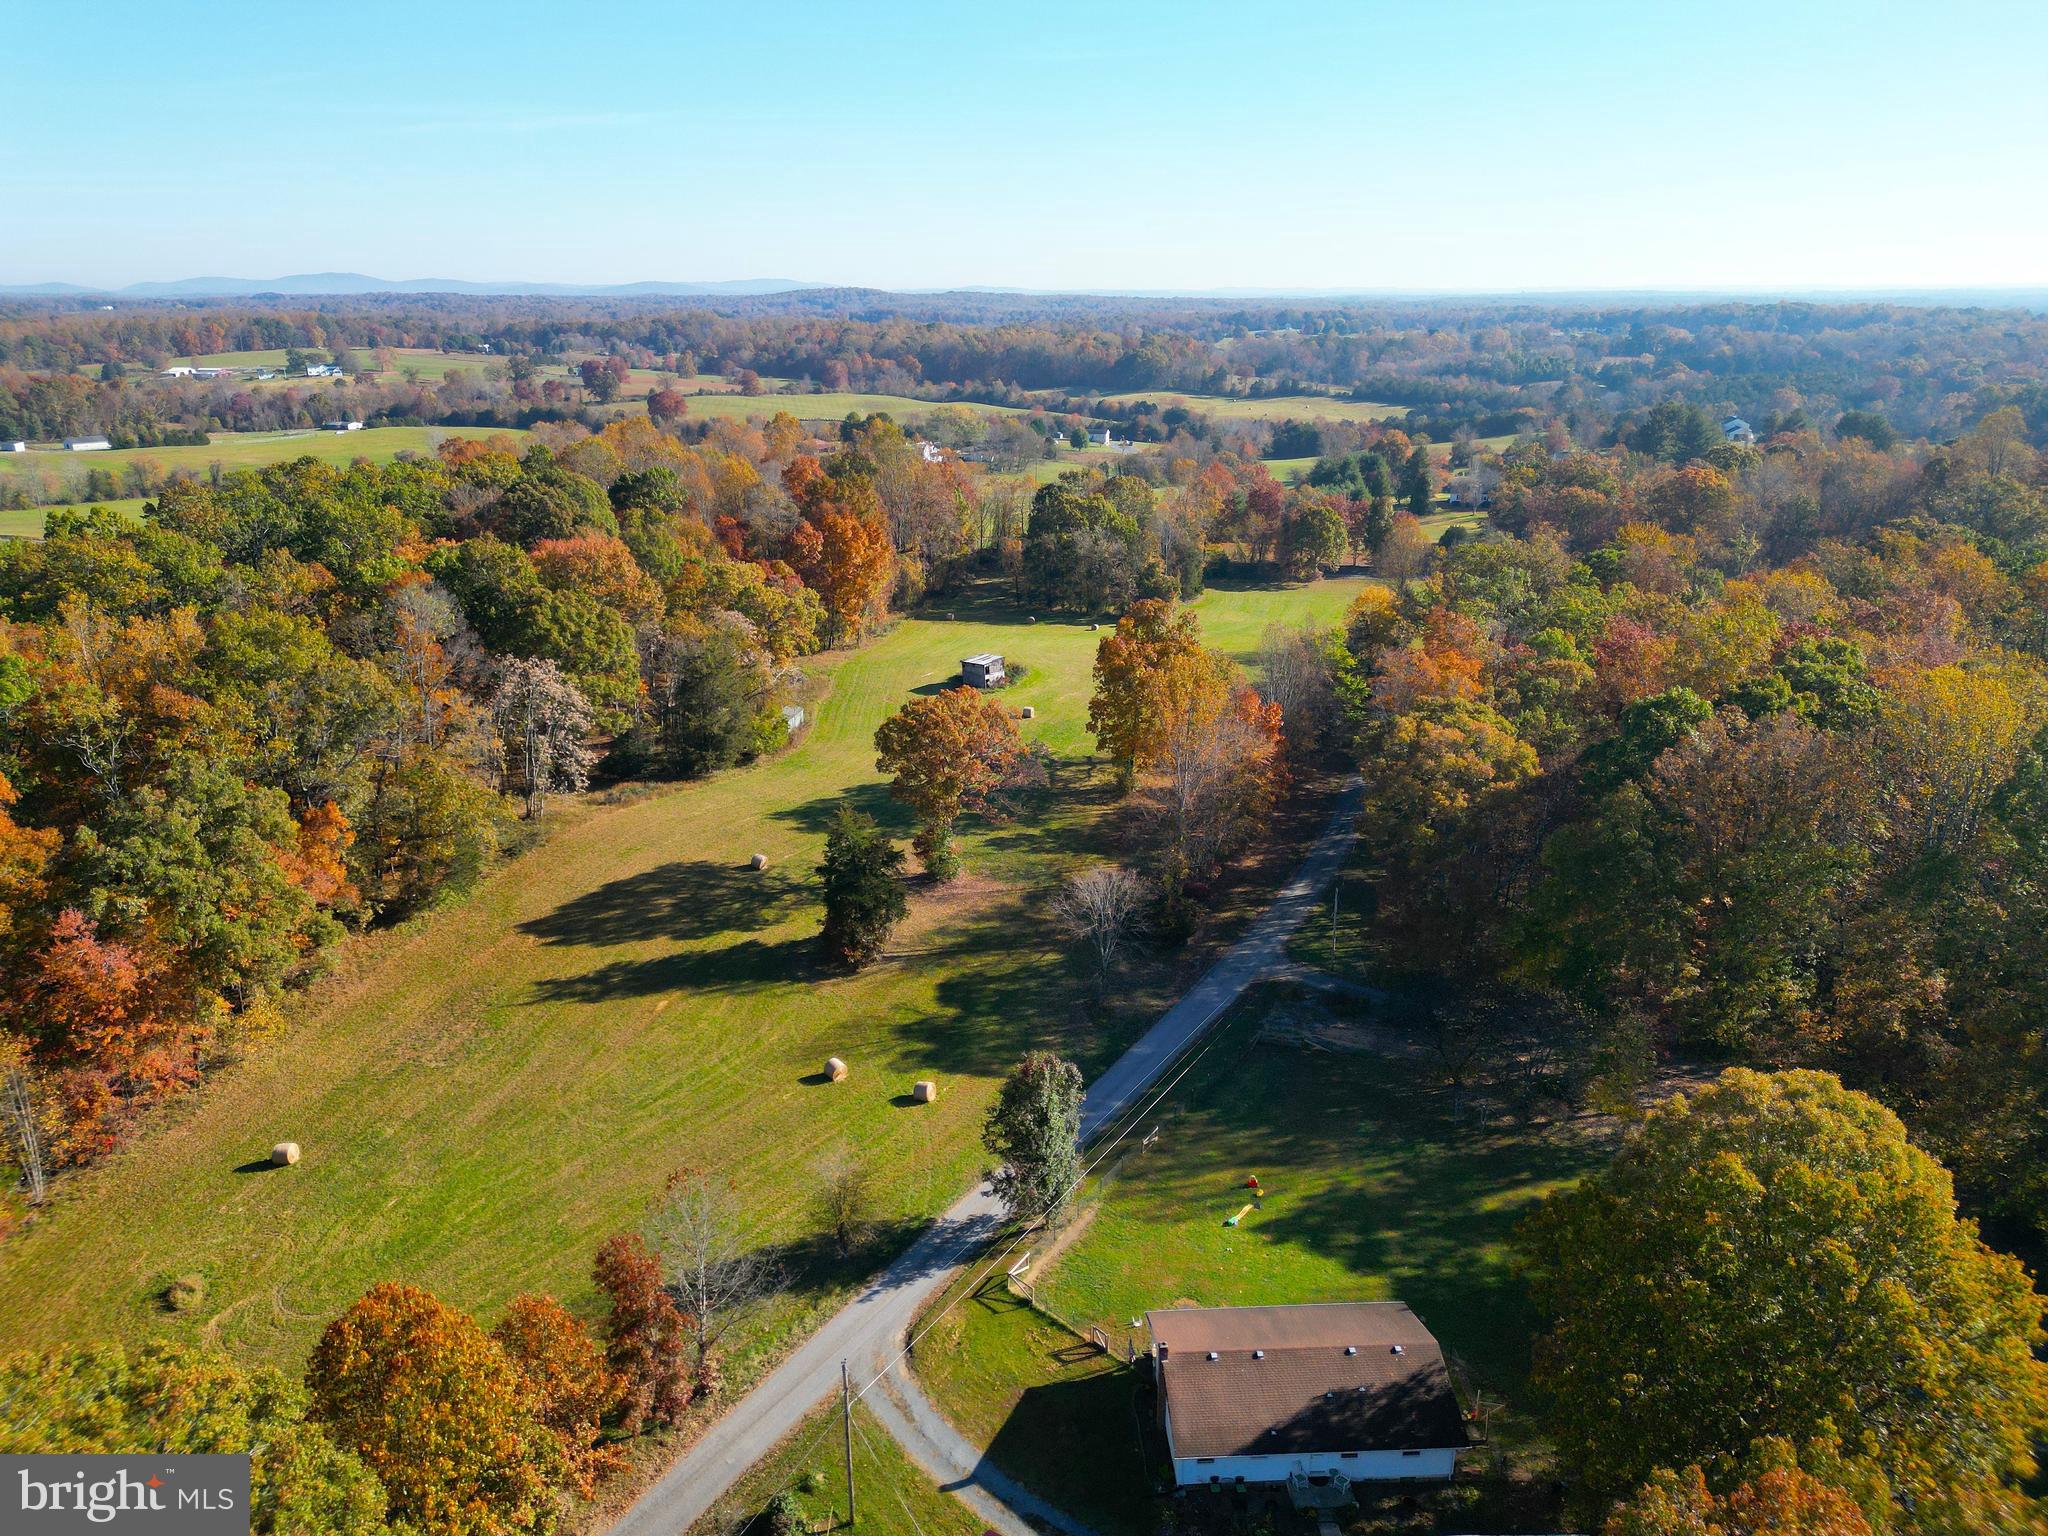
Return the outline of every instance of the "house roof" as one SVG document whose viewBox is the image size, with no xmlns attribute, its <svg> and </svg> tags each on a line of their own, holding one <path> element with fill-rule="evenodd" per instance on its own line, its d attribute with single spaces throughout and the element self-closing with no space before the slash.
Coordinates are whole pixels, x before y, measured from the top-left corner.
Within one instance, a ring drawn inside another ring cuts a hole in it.
<svg viewBox="0 0 2048 1536">
<path fill-rule="evenodd" d="M 1262 1307 L 1178 1309 L 1148 1312 L 1147 1319 L 1159 1356 L 1159 1377 L 1170 1421 L 1173 1454 L 1178 1458 L 1461 1447 L 1466 1443 L 1464 1425 L 1437 1341 L 1403 1302 Z"/>
</svg>

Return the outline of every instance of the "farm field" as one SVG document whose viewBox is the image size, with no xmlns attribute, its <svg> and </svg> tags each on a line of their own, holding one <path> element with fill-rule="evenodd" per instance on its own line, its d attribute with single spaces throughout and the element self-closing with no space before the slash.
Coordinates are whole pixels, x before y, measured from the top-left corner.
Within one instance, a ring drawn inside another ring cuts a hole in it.
<svg viewBox="0 0 2048 1536">
<path fill-rule="evenodd" d="M 1364 421 L 1397 420 L 1406 415 L 1406 406 L 1347 400 L 1325 395 L 1280 396 L 1256 399 L 1237 397 L 1138 390 L 1100 397 L 1105 403 L 1122 404 L 1147 400 L 1163 408 L 1178 405 L 1198 413 L 1228 420 L 1325 420 Z"/>
<path fill-rule="evenodd" d="M 880 1171 L 890 1238 L 951 1199 L 980 1166 L 979 1117 L 1000 1075 L 1027 1044 L 1057 1046 L 1097 1071 L 1149 1016 L 1174 983 L 1171 957 L 1141 955 L 1107 1020 L 1090 1015 L 1034 893 L 1104 843 L 1108 780 L 1081 759 L 1095 633 L 991 605 L 951 622 L 912 618 L 860 651 L 820 660 L 830 686 L 806 735 L 782 755 L 701 783 L 562 806 L 543 845 L 500 868 L 466 901 L 343 948 L 336 974 L 293 1002 L 289 1029 L 150 1125 L 130 1149 L 66 1181 L 50 1211 L 0 1247 L 0 1314 L 18 1321 L 11 1343 L 158 1334 L 212 1338 L 246 1360 L 296 1364 L 326 1320 L 377 1279 L 402 1276 L 486 1317 L 520 1290 L 546 1289 L 590 1311 L 589 1256 L 603 1236 L 645 1222 L 670 1171 L 691 1164 L 730 1175 L 756 1242 L 778 1250 L 793 1283 L 730 1363 L 741 1381 L 788 1332 L 835 1303 L 881 1251 L 844 1263 L 822 1252 L 812 1209 L 820 1161 L 843 1146 Z M 812 874 L 828 816 L 844 803 L 875 813 L 901 835 L 910 827 L 875 773 L 872 731 L 913 689 L 945 683 L 962 655 L 987 648 L 1030 668 L 1005 701 L 1037 706 L 1025 735 L 1056 753 L 1055 783 L 1013 824 L 966 829 L 964 878 L 938 895 L 920 894 L 882 963 L 850 978 L 817 968 Z M 1245 655 L 1271 620 L 1336 619 L 1364 581 L 1363 577 L 1293 588 L 1212 591 L 1195 606 L 1214 645 Z M 173 1315 L 159 1300 L 168 1280 L 188 1274 L 205 1281 L 205 1306 Z M 266 1149 L 286 1138 L 306 1148 L 299 1167 L 263 1172 Z M 828 1053 L 853 1063 L 849 1083 L 820 1087 L 814 1073 Z M 943 1085 L 937 1105 L 907 1108 L 909 1082 L 926 1075 Z"/>
<path fill-rule="evenodd" d="M 830 392 L 811 394 L 769 394 L 746 396 L 729 391 L 690 396 L 687 419 L 765 419 L 782 410 L 806 422 L 838 422 L 850 412 L 866 414 L 884 412 L 899 422 L 928 414 L 946 403 L 982 414 L 1025 414 L 1019 407 L 959 402 L 939 402 L 886 394 L 851 392 Z"/>
<path fill-rule="evenodd" d="M 524 438 L 524 431 L 414 427 L 378 427 L 344 434 L 312 430 L 271 433 L 215 434 L 207 445 L 126 449 L 80 454 L 54 450 L 0 456 L 0 484 L 27 480 L 57 493 L 75 487 L 69 500 L 79 500 L 87 472 L 97 469 L 117 475 L 129 464 L 148 463 L 165 472 L 180 470 L 199 475 L 217 463 L 224 469 L 255 468 L 308 456 L 325 463 L 345 465 L 360 457 L 387 463 L 402 452 L 431 453 L 439 442 L 448 437 L 507 435 Z"/>
<path fill-rule="evenodd" d="M 1153 1528 L 1124 1490 L 1149 1485 L 1140 1442 L 1130 1429 L 1137 1378 L 1104 1356 L 1076 1352 L 1073 1328 L 1104 1327 L 1119 1358 L 1145 1311 L 1180 1304 L 1229 1305 L 1392 1299 L 1408 1301 L 1491 1401 L 1513 1400 L 1525 1374 L 1534 1324 L 1508 1251 L 1514 1226 L 1541 1198 L 1578 1178 L 1599 1152 L 1598 1140 L 1576 1126 L 1459 1114 L 1427 1063 L 1393 1032 L 1370 1042 L 1389 1052 L 1310 1048 L 1264 1036 L 1262 1028 L 1357 1019 L 1271 986 L 1243 1001 L 1155 1122 L 1163 1132 L 1150 1150 L 1131 1148 L 1087 1190 L 1071 1243 L 1034 1276 L 1038 1312 L 1001 1290 L 959 1301 L 916 1354 L 919 1375 L 954 1422 L 1011 1473 L 1106 1531 L 1145 1533 Z M 1493 1421 L 1502 1445 L 1528 1445 L 1526 1424 L 1512 1412 Z M 1256 1173 L 1265 1193 L 1235 1228 L 1223 1223 L 1253 1200 L 1245 1181 Z"/>
<path fill-rule="evenodd" d="M 18 509 L 0 509 L 0 537 L 42 538 L 48 515 L 62 511 L 78 511 L 95 506 L 104 507 L 124 516 L 138 517 L 148 498 L 137 497 Z"/>
</svg>

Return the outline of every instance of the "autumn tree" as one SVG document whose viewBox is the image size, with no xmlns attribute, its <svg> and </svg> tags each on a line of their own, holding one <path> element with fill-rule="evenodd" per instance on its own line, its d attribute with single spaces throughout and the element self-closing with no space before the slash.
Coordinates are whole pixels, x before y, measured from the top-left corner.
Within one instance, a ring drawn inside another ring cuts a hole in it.
<svg viewBox="0 0 2048 1536">
<path fill-rule="evenodd" d="M 248 1454 L 252 1463 L 249 1527 L 254 1536 L 374 1536 L 387 1530 L 385 1490 L 365 1462 L 306 1417 L 306 1397 L 297 1385 L 271 1370 L 246 1371 L 221 1354 L 159 1340 L 129 1350 L 114 1344 L 72 1345 L 0 1359 L 0 1440 L 15 1454 Z"/>
<path fill-rule="evenodd" d="M 2034 1441 L 2048 1425 L 2048 1367 L 2036 1359 L 2043 1306 L 2019 1262 L 1986 1247 L 1957 1212 L 1948 1173 L 1912 1144 L 1892 1113 L 1822 1073 L 1727 1070 L 1714 1085 L 1656 1106 L 1607 1170 L 1546 1204 L 1522 1233 L 1538 1303 L 1552 1322 L 1538 1347 L 1535 1376 L 1559 1450 L 1593 1496 L 1617 1496 L 1665 1468 L 1739 1457 L 1758 1436 L 1777 1435 L 1795 1444 L 1830 1436 L 1867 1453 L 1898 1496 L 1910 1502 L 2029 1474 Z"/>
<path fill-rule="evenodd" d="M 997 1163 L 990 1176 L 995 1192 L 1015 1219 L 1027 1223 L 1059 1221 L 1081 1180 L 1079 1141 L 1084 1082 L 1077 1066 L 1051 1052 L 1040 1050 L 1028 1053 L 1006 1078 L 984 1121 L 983 1145 Z"/>
<path fill-rule="evenodd" d="M 593 721 L 587 701 L 552 661 L 512 658 L 501 664 L 499 682 L 491 700 L 491 716 L 498 730 L 506 768 L 504 788 L 522 793 L 528 818 L 540 816 L 550 790 L 577 791 L 585 787 L 595 754 L 588 743 Z"/>
<path fill-rule="evenodd" d="M 603 1353 L 580 1321 L 550 1295 L 521 1295 L 513 1299 L 491 1336 L 522 1375 L 538 1400 L 537 1417 L 560 1443 L 569 1471 L 569 1485 L 586 1498 L 600 1478 L 620 1464 L 620 1457 L 599 1445 L 601 1426 L 620 1396 L 620 1385 L 606 1365 Z"/>
<path fill-rule="evenodd" d="M 959 861 L 952 842 L 954 825 L 962 813 L 987 811 L 994 793 L 1010 779 L 1025 751 L 1010 711 L 994 698 L 966 685 L 912 701 L 877 728 L 878 770 L 892 774 L 891 793 L 911 808 L 920 826 L 912 844 L 927 871 L 942 881 L 958 873 Z"/>
<path fill-rule="evenodd" d="M 387 1491 L 392 1517 L 438 1536 L 497 1536 L 501 1533 L 551 1530 L 556 1520 L 553 1489 L 569 1475 L 560 1441 L 540 1422 L 541 1398 L 475 1320 L 413 1286 L 379 1283 L 328 1325 L 311 1355 L 307 1375 L 312 1417 L 374 1470 Z"/>
<path fill-rule="evenodd" d="M 1176 664 L 1191 663 L 1202 655 L 1198 621 L 1192 613 L 1176 612 L 1170 601 L 1139 600 L 1098 645 L 1094 668 L 1095 691 L 1090 700 L 1088 726 L 1102 752 L 1115 763 L 1121 781 L 1127 788 L 1134 780 L 1138 762 L 1154 753 L 1164 725 L 1160 678 Z"/>
<path fill-rule="evenodd" d="M 669 1426 L 679 1422 L 691 1399 L 692 1387 L 683 1318 L 663 1285 L 661 1264 L 638 1234 L 618 1234 L 603 1241 L 596 1252 L 593 1274 L 595 1286 L 607 1299 L 605 1362 L 617 1384 L 620 1427 L 628 1434 L 638 1434 L 645 1425 Z"/>
</svg>

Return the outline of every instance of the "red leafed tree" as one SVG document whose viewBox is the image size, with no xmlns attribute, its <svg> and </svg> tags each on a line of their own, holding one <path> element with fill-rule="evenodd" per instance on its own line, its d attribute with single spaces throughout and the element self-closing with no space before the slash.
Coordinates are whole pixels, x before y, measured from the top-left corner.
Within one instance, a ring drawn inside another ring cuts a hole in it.
<svg viewBox="0 0 2048 1536">
<path fill-rule="evenodd" d="M 599 1444 L 602 1422 L 619 1397 L 619 1381 L 607 1367 L 601 1349 L 580 1320 L 549 1295 L 516 1296 L 491 1334 L 539 1398 L 539 1421 L 559 1439 L 569 1464 L 571 1485 L 586 1498 L 599 1479 L 622 1463 L 618 1454 Z"/>
<path fill-rule="evenodd" d="M 789 559 L 808 586 L 818 593 L 840 638 L 854 639 L 880 611 L 894 574 L 895 560 L 887 522 L 871 487 L 862 482 L 841 482 L 828 475 L 815 457 L 796 458 L 784 472 L 783 483 L 804 518 L 789 537 Z"/>
<path fill-rule="evenodd" d="M 663 1287 L 661 1265 L 638 1234 L 619 1234 L 605 1240 L 597 1250 L 592 1278 L 611 1303 L 606 1324 L 606 1363 L 618 1379 L 621 1429 L 636 1434 L 647 1424 L 668 1425 L 678 1421 L 688 1404 L 692 1388 L 686 1353 L 686 1329 L 683 1317 Z"/>
<path fill-rule="evenodd" d="M 646 403 L 649 418 L 659 424 L 668 424 L 682 420 L 688 413 L 688 396 L 680 389 L 671 387 L 652 390 L 647 397 Z"/>
<path fill-rule="evenodd" d="M 206 1025 L 165 1004 L 170 987 L 163 965 L 136 947 L 100 939 L 93 922 L 76 909 L 66 909 L 56 920 L 44 945 L 32 955 L 27 986 L 30 1015 L 40 1021 L 39 1053 L 63 1072 L 60 1087 L 67 1124 L 58 1153 L 69 1160 L 83 1160 L 108 1148 L 119 1139 L 118 1118 L 126 1101 L 161 1096 L 197 1078 L 199 1049 L 210 1032 Z"/>
</svg>

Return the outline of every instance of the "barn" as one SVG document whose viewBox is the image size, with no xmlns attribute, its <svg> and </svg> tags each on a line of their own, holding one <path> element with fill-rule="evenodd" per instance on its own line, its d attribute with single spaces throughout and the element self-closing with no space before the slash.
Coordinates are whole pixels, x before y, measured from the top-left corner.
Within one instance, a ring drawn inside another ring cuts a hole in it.
<svg viewBox="0 0 2048 1536">
<path fill-rule="evenodd" d="M 963 683 L 978 688 L 1000 687 L 1005 681 L 1003 656 L 995 653 L 983 653 L 963 658 L 960 664 L 960 672 Z"/>
<path fill-rule="evenodd" d="M 1158 1386 L 1158 1412 L 1178 1486 L 1284 1483 L 1295 1477 L 1357 1481 L 1449 1480 L 1469 1439 L 1439 1344 L 1415 1314 L 1400 1301 L 1160 1310 L 1146 1314 Z"/>
</svg>

